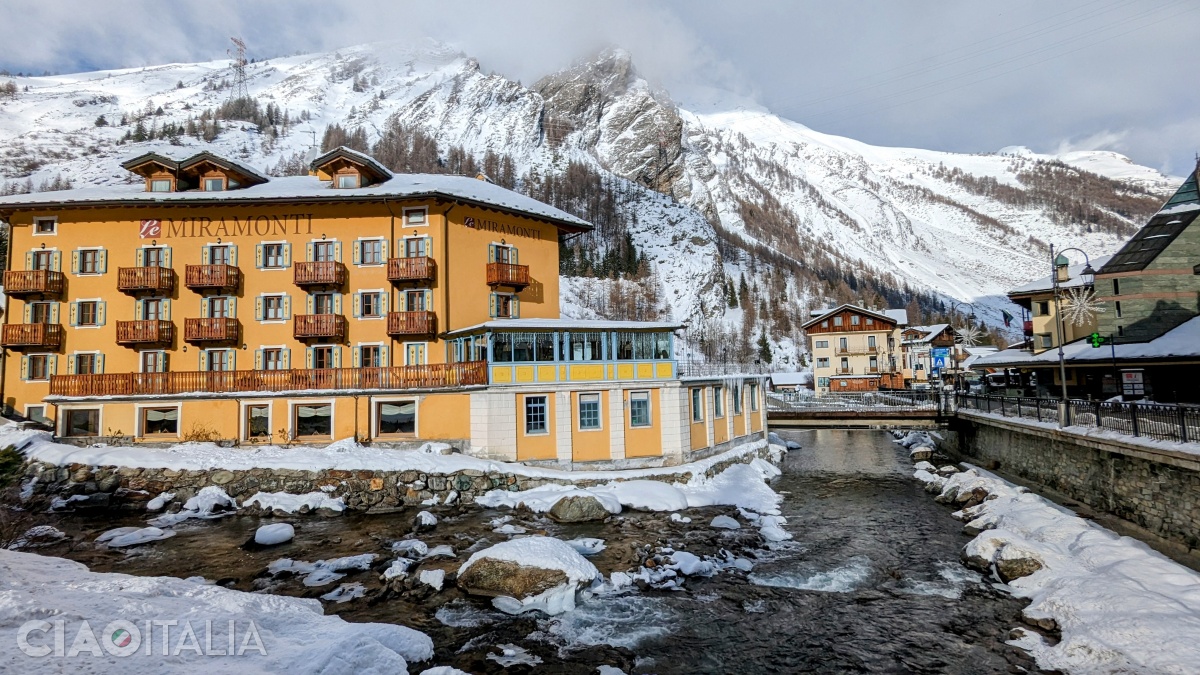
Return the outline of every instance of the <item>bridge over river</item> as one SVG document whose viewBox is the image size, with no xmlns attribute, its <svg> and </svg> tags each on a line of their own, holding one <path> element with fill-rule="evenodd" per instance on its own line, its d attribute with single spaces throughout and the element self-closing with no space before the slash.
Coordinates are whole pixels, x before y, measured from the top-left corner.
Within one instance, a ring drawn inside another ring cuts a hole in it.
<svg viewBox="0 0 1200 675">
<path fill-rule="evenodd" d="M 784 393 L 773 393 L 768 396 L 768 420 L 772 428 L 840 428 L 844 429 L 900 427 L 911 428 L 933 428 L 945 426 L 954 414 L 953 396 L 944 396 L 938 391 L 882 391 L 844 394 L 833 394 L 817 397 Z"/>
</svg>

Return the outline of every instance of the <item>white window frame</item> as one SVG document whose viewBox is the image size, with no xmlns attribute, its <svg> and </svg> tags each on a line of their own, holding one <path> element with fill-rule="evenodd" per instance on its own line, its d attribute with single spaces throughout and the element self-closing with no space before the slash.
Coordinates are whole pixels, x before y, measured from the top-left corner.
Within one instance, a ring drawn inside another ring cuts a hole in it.
<svg viewBox="0 0 1200 675">
<path fill-rule="evenodd" d="M 75 358 L 80 355 L 92 355 L 93 357 L 97 357 L 101 356 L 103 352 L 99 350 L 87 350 L 85 351 L 73 351 L 68 356 L 70 363 L 76 363 Z M 79 374 L 77 368 L 71 368 L 69 364 L 69 370 L 73 371 L 75 374 Z M 94 359 L 94 365 L 98 365 L 98 359 Z M 103 374 L 102 369 L 100 372 L 92 373 L 90 374 Z M 90 373 L 82 373 L 86 375 Z"/>
<path fill-rule="evenodd" d="M 104 436 L 105 427 L 104 424 L 104 405 L 86 404 L 80 404 L 76 405 L 62 405 L 58 406 L 58 417 L 55 425 L 59 432 L 59 436 L 71 438 L 99 438 Z M 76 410 L 93 410 L 97 410 L 97 434 L 94 436 L 89 436 L 73 437 L 68 435 L 66 426 L 70 416 L 70 412 Z"/>
<path fill-rule="evenodd" d="M 181 404 L 173 404 L 139 403 L 135 405 L 135 422 L 136 438 L 180 438 L 182 435 L 182 424 L 183 420 L 182 415 Z M 145 433 L 144 428 L 143 411 L 147 409 L 170 409 L 172 408 L 177 411 L 177 430 L 175 434 L 154 434 L 149 436 Z"/>
<path fill-rule="evenodd" d="M 32 219 L 32 236 L 56 236 L 57 232 L 58 216 L 37 216 Z M 38 232 L 39 225 L 48 221 L 51 223 L 51 232 Z"/>
<path fill-rule="evenodd" d="M 496 315 L 495 319 L 511 319 L 513 314 L 511 310 L 513 300 L 519 302 L 519 294 L 515 293 L 502 293 L 498 292 L 493 294 L 496 296 Z M 503 315 L 500 314 L 500 298 L 508 298 L 509 305 L 507 314 Z"/>
<path fill-rule="evenodd" d="M 263 368 L 260 372 L 278 372 L 276 371 L 269 371 L 266 367 L 265 351 L 275 349 L 280 350 L 281 356 L 290 349 L 287 345 L 279 344 L 281 345 L 260 345 L 257 350 L 257 351 L 262 353 L 263 358 L 262 361 Z M 289 370 L 291 365 L 289 361 Z M 281 371 L 286 369 L 277 369 Z M 279 322 L 271 322 L 275 324 Z"/>
<path fill-rule="evenodd" d="M 47 368 L 46 367 L 47 375 L 45 378 L 30 378 L 22 380 L 24 382 L 49 382 L 50 375 L 50 359 L 56 358 L 56 353 L 37 352 L 33 353 L 29 353 L 24 355 L 28 360 L 38 356 L 46 358 Z"/>
<path fill-rule="evenodd" d="M 263 293 L 259 296 L 262 300 L 263 318 L 258 322 L 261 324 L 286 324 L 290 320 L 283 318 L 275 319 L 273 318 L 267 319 L 266 298 L 271 297 L 281 298 L 281 300 L 289 297 L 289 293 Z M 283 310 L 283 302 L 280 306 L 281 314 Z"/>
<path fill-rule="evenodd" d="M 263 400 L 244 402 L 240 408 L 239 433 L 239 439 L 248 442 L 273 442 L 273 418 L 274 412 L 273 399 L 261 399 Z M 267 420 L 267 424 L 268 434 L 266 439 L 252 439 L 248 434 L 248 424 L 249 418 L 248 409 L 253 406 L 266 406 L 268 411 Z"/>
<path fill-rule="evenodd" d="M 522 417 L 520 427 L 523 435 L 529 437 L 537 437 L 550 435 L 552 423 L 550 418 L 551 394 L 526 394 L 521 399 L 522 403 L 521 408 Z M 531 432 L 529 430 L 529 402 L 531 398 L 539 398 L 543 399 L 544 411 L 544 430 Z"/>
<path fill-rule="evenodd" d="M 169 178 L 152 178 L 147 180 L 147 191 L 160 193 L 165 192 L 174 192 L 174 183 L 176 182 Z M 154 187 L 156 183 L 166 183 L 169 188 L 165 190 L 155 190 Z"/>
<path fill-rule="evenodd" d="M 410 397 L 371 397 L 370 402 L 370 434 L 372 438 L 420 438 L 420 409 L 421 397 L 408 396 Z M 412 434 L 396 433 L 380 434 L 378 428 L 378 405 L 389 403 L 406 403 L 411 402 L 415 405 L 414 420 L 414 430 Z"/>
<path fill-rule="evenodd" d="M 404 351 L 404 356 L 403 358 L 405 366 L 414 365 L 428 365 L 430 353 L 429 343 L 425 341 L 416 341 L 412 342 L 406 342 L 402 343 Z M 424 362 L 419 364 L 408 364 L 409 347 L 412 345 L 421 345 L 424 358 Z"/>
<path fill-rule="evenodd" d="M 78 312 L 79 304 L 86 302 L 93 302 L 97 303 L 96 319 L 99 320 L 100 308 L 105 302 L 103 298 L 78 298 L 68 303 L 68 313 L 70 310 L 70 304 L 75 303 Z M 78 323 L 79 316 L 77 316 L 75 325 L 70 327 L 74 329 L 98 329 L 103 328 L 106 324 L 97 323 L 89 325 Z"/>
<path fill-rule="evenodd" d="M 706 422 L 705 400 L 707 397 L 705 393 L 705 387 L 692 387 L 689 391 L 690 406 L 691 408 L 690 415 L 692 424 L 698 424 Z M 697 405 L 697 393 L 699 393 L 699 405 Z"/>
<path fill-rule="evenodd" d="M 358 267 L 366 267 L 370 268 L 377 267 L 382 267 L 387 265 L 387 257 L 385 250 L 387 241 L 387 237 L 362 237 L 354 240 L 354 246 L 358 248 L 358 256 L 360 262 L 355 265 Z M 366 263 L 362 262 L 362 243 L 373 241 L 380 242 L 380 248 L 381 260 L 377 263 Z M 353 251 L 350 258 L 353 259 Z"/>
<path fill-rule="evenodd" d="M 347 172 L 345 173 L 338 173 L 333 175 L 333 184 L 336 189 L 356 189 L 362 187 L 362 175 L 357 172 Z M 342 185 L 341 180 L 345 178 L 354 178 L 354 185 Z"/>
<path fill-rule="evenodd" d="M 358 290 L 360 304 L 358 320 L 386 320 L 389 311 L 390 299 L 387 289 L 362 289 Z M 369 316 L 363 313 L 362 301 L 364 294 L 375 293 L 380 294 L 380 307 L 381 313 L 376 316 Z"/>
<path fill-rule="evenodd" d="M 166 350 L 160 349 L 149 349 L 137 351 L 138 369 L 138 373 L 155 372 L 168 372 L 167 370 L 157 371 L 145 371 L 144 354 L 149 353 L 159 353 L 163 359 L 168 359 L 167 354 L 170 353 Z"/>
<path fill-rule="evenodd" d="M 86 251 L 94 251 L 98 253 L 102 253 L 106 250 L 105 247 L 91 246 L 80 247 L 75 250 L 80 254 L 80 267 L 82 270 L 82 253 Z M 82 271 L 75 273 L 75 276 L 88 277 L 95 277 L 102 276 L 105 272 L 83 272 Z"/>
<path fill-rule="evenodd" d="M 359 367 L 367 367 L 362 365 L 361 358 L 362 353 L 361 350 L 362 347 L 377 347 L 381 349 L 380 355 L 381 357 L 381 363 L 379 367 L 387 367 L 387 364 L 382 363 L 382 358 L 383 354 L 382 350 L 386 345 L 386 343 L 382 341 L 377 341 L 373 342 L 361 342 L 355 345 L 359 358 Z"/>
<path fill-rule="evenodd" d="M 42 418 L 46 420 L 51 419 L 46 416 L 48 405 L 44 403 L 37 403 L 35 404 L 25 404 L 23 407 L 23 416 L 27 419 L 32 419 L 30 416 L 30 408 L 42 408 Z"/>
<path fill-rule="evenodd" d="M 411 207 L 403 209 L 402 214 L 402 227 L 406 228 L 413 227 L 426 227 L 429 225 L 428 216 L 428 207 Z M 414 224 L 409 222 L 409 214 L 419 212 L 422 214 L 422 222 Z"/>
<path fill-rule="evenodd" d="M 334 439 L 336 428 L 336 410 L 335 399 L 322 399 L 318 400 L 288 400 L 288 432 L 289 438 L 284 440 L 303 440 L 296 435 L 296 407 L 303 405 L 307 406 L 328 404 L 331 408 L 330 421 L 330 439 Z M 302 437 L 305 439 L 311 438 L 316 439 L 324 437 Z"/>
<path fill-rule="evenodd" d="M 261 241 L 257 243 L 265 248 L 262 249 L 262 258 L 263 266 L 256 271 L 283 271 L 291 269 L 291 265 L 273 266 L 268 266 L 267 263 L 268 258 L 266 249 L 265 247 L 269 245 L 279 245 L 283 247 L 288 246 L 290 242 L 286 240 L 275 240 L 271 241 Z M 280 250 L 286 251 L 286 248 Z"/>
<path fill-rule="evenodd" d="M 578 398 L 576 415 L 575 416 L 576 430 L 583 433 L 592 432 L 600 432 L 604 431 L 604 414 L 602 393 L 598 392 L 577 392 L 577 398 Z M 594 396 L 597 407 L 597 427 L 583 428 L 582 423 L 581 416 L 583 400 L 585 396 L 590 397 Z"/>
<path fill-rule="evenodd" d="M 652 398 L 650 390 L 633 390 L 629 392 L 629 417 L 628 424 L 631 429 L 642 429 L 654 427 L 653 418 L 653 409 Z M 634 396 L 643 394 L 646 396 L 648 422 L 644 425 L 633 425 L 632 414 Z"/>
<path fill-rule="evenodd" d="M 227 177 L 223 176 L 217 177 L 202 177 L 201 180 L 202 191 L 224 192 L 229 190 L 229 182 Z M 218 190 L 209 190 L 209 181 L 219 181 L 222 187 Z"/>
</svg>

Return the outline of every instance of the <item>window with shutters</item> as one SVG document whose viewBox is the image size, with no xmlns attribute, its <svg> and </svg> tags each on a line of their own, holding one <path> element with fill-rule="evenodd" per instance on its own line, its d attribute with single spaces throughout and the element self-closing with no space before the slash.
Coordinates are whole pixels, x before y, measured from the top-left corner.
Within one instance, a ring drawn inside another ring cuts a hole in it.
<svg viewBox="0 0 1200 675">
<path fill-rule="evenodd" d="M 214 265 L 231 265 L 231 247 L 228 245 L 213 245 L 208 247 L 209 264 Z"/>
<path fill-rule="evenodd" d="M 83 249 L 78 252 L 78 268 L 77 273 L 81 275 L 90 275 L 99 274 L 103 272 L 100 264 L 101 250 L 97 249 Z"/>
<path fill-rule="evenodd" d="M 163 267 L 165 263 L 165 247 L 147 247 L 142 250 L 143 267 Z"/>
<path fill-rule="evenodd" d="M 525 434 L 530 435 L 548 434 L 548 402 L 546 396 L 525 396 Z"/>
<path fill-rule="evenodd" d="M 248 440 L 257 440 L 266 439 L 271 436 L 270 413 L 271 406 L 267 404 L 249 404 L 244 407 L 244 417 L 245 421 L 244 438 Z"/>
<path fill-rule="evenodd" d="M 335 365 L 334 346 L 317 346 L 312 348 L 312 367 L 315 369 L 328 369 L 336 367 Z"/>
<path fill-rule="evenodd" d="M 275 269 L 280 269 L 286 267 L 286 259 L 285 250 L 286 244 L 282 243 L 269 243 L 267 244 L 262 244 L 262 252 L 263 258 L 262 263 L 264 268 Z"/>
<path fill-rule="evenodd" d="M 285 320 L 285 312 L 284 308 L 285 302 L 285 296 L 281 295 L 268 295 L 262 297 L 262 319 L 269 321 Z"/>
<path fill-rule="evenodd" d="M 417 404 L 415 400 L 397 400 L 393 401 L 380 401 L 375 404 L 376 435 L 410 435 L 416 433 Z"/>
<path fill-rule="evenodd" d="M 362 292 L 360 295 L 360 316 L 366 318 L 378 318 L 383 316 L 384 312 L 383 293 L 376 291 L 371 292 Z"/>
<path fill-rule="evenodd" d="M 369 368 L 377 368 L 383 366 L 381 357 L 382 349 L 380 345 L 364 345 L 359 347 L 360 357 L 359 355 L 360 367 Z"/>
<path fill-rule="evenodd" d="M 599 394 L 585 394 L 581 393 L 578 398 L 579 412 L 579 430 L 597 430 L 601 429 L 601 403 Z"/>
<path fill-rule="evenodd" d="M 207 316 L 210 318 L 230 318 L 230 298 L 218 296 L 205 299 L 207 306 Z"/>
<path fill-rule="evenodd" d="M 261 365 L 263 370 L 281 370 L 286 369 L 284 358 L 284 348 L 265 348 L 261 350 Z"/>
<path fill-rule="evenodd" d="M 29 323 L 36 324 L 42 324 L 51 323 L 52 309 L 52 303 L 48 302 L 33 302 L 28 304 L 29 314 Z"/>
<path fill-rule="evenodd" d="M 98 315 L 99 301 L 93 300 L 87 301 L 80 301 L 76 303 L 76 325 L 83 327 L 93 327 L 98 325 Z"/>
<path fill-rule="evenodd" d="M 145 351 L 140 353 L 140 371 L 144 373 L 151 373 L 166 372 L 167 368 L 166 366 L 167 356 L 165 352 L 161 351 Z"/>
<path fill-rule="evenodd" d="M 50 250 L 39 250 L 33 252 L 30 261 L 30 270 L 53 270 L 53 257 L 55 252 Z"/>
<path fill-rule="evenodd" d="M 494 261 L 498 263 L 509 264 L 515 263 L 515 252 L 514 247 L 502 245 L 494 245 L 493 248 L 495 259 Z"/>
<path fill-rule="evenodd" d="M 211 349 L 202 351 L 202 362 L 204 366 L 204 370 L 215 372 L 222 372 L 232 370 L 232 355 L 231 350 L 225 349 Z"/>
<path fill-rule="evenodd" d="M 335 261 L 335 242 L 331 241 L 320 241 L 312 243 L 311 249 L 312 253 L 312 262 L 331 262 Z"/>
<path fill-rule="evenodd" d="M 140 410 L 140 417 L 141 435 L 145 436 L 160 435 L 179 435 L 180 407 L 147 407 Z"/>
<path fill-rule="evenodd" d="M 411 290 L 405 292 L 405 296 L 404 310 L 410 312 L 426 310 L 426 291 L 422 290 Z"/>
<path fill-rule="evenodd" d="M 42 354 L 32 354 L 27 357 L 27 375 L 25 379 L 35 381 L 43 381 L 49 379 L 49 369 L 50 355 Z"/>
<path fill-rule="evenodd" d="M 359 264 L 364 265 L 378 265 L 383 264 L 383 241 L 378 239 L 372 240 L 362 240 L 357 243 L 359 247 Z"/>
<path fill-rule="evenodd" d="M 97 354 L 91 353 L 85 353 L 83 354 L 77 354 L 73 355 L 74 363 L 74 368 L 73 372 L 76 374 L 97 374 Z"/>
<path fill-rule="evenodd" d="M 516 306 L 516 297 L 510 294 L 495 294 L 495 318 L 516 318 L 514 310 Z"/>
<path fill-rule="evenodd" d="M 142 314 L 141 319 L 146 321 L 161 320 L 163 315 L 163 303 L 162 299 L 156 298 L 149 298 L 142 301 Z"/>
<path fill-rule="evenodd" d="M 404 239 L 404 251 L 405 257 L 411 258 L 424 257 L 428 255 L 427 239 L 424 237 L 412 237 Z"/>
<path fill-rule="evenodd" d="M 57 230 L 57 221 L 56 217 L 39 217 L 33 219 L 33 233 L 35 236 L 40 235 L 55 235 Z"/>
<path fill-rule="evenodd" d="M 424 208 L 410 208 L 404 210 L 403 214 L 404 226 L 409 227 L 423 226 L 427 225 L 427 210 Z"/>
<path fill-rule="evenodd" d="M 311 297 L 312 313 L 319 315 L 327 315 L 334 314 L 334 293 L 313 293 Z"/>
</svg>

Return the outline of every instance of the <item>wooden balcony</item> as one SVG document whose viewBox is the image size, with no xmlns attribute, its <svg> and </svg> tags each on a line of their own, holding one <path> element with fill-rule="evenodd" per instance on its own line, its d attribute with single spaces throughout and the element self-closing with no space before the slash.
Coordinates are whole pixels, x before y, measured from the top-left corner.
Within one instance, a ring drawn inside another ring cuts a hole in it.
<svg viewBox="0 0 1200 675">
<path fill-rule="evenodd" d="M 390 282 L 431 282 L 435 279 L 436 271 L 436 264 L 433 258 L 427 257 L 412 257 L 408 258 L 392 258 L 388 260 L 387 275 Z"/>
<path fill-rule="evenodd" d="M 836 349 L 836 355 L 866 355 L 882 353 L 882 348 L 877 346 L 876 347 L 868 346 L 852 346 L 850 347 L 842 348 L 840 347 Z"/>
<path fill-rule="evenodd" d="M 131 293 L 145 292 L 160 293 L 170 293 L 174 290 L 175 274 L 171 268 L 146 266 L 141 267 L 123 267 L 118 269 L 118 290 Z"/>
<path fill-rule="evenodd" d="M 392 312 L 388 313 L 387 334 L 394 336 L 415 336 L 432 335 L 436 333 L 436 313 L 427 311 L 413 311 L 409 312 Z"/>
<path fill-rule="evenodd" d="M 213 290 L 235 290 L 239 287 L 241 273 L 237 266 L 219 264 L 217 265 L 187 265 L 185 271 L 185 285 L 190 289 L 198 291 Z"/>
<path fill-rule="evenodd" d="M 54 375 L 50 381 L 50 395 L 64 397 L 141 396 L 162 396 L 192 393 L 234 394 L 244 392 L 281 392 L 315 390 L 395 390 L 457 388 L 487 384 L 487 363 L 482 361 L 465 363 L 373 368 L 214 371 L 200 372 L 124 373 L 89 375 Z"/>
<path fill-rule="evenodd" d="M 37 323 L 15 324 L 4 325 L 0 338 L 0 346 L 15 348 L 37 348 L 57 350 L 62 342 L 64 332 L 61 324 Z"/>
<path fill-rule="evenodd" d="M 507 286 L 517 290 L 527 287 L 530 283 L 529 266 L 494 262 L 487 265 L 487 285 L 492 286 Z"/>
<path fill-rule="evenodd" d="M 60 294 L 64 291 L 65 283 L 65 277 L 61 272 L 46 270 L 26 270 L 24 271 L 6 271 L 3 276 L 4 288 L 4 293 L 10 296 L 36 294 Z"/>
<path fill-rule="evenodd" d="M 117 331 L 116 343 L 124 345 L 166 343 L 171 343 L 173 336 L 173 325 L 171 321 L 157 320 L 139 320 L 135 321 L 118 321 L 116 325 Z"/>
<path fill-rule="evenodd" d="M 322 261 L 320 262 L 298 262 L 294 264 L 294 283 L 298 286 L 319 286 L 324 285 L 339 286 L 345 283 L 347 275 L 346 268 L 342 263 L 334 261 Z"/>
<path fill-rule="evenodd" d="M 844 368 L 839 367 L 835 369 L 835 375 L 850 375 L 854 374 L 854 370 L 852 367 Z"/>
<path fill-rule="evenodd" d="M 347 322 L 345 316 L 334 314 L 316 314 L 312 315 L 295 315 L 294 320 L 294 337 L 298 339 L 321 338 L 337 342 L 343 340 L 346 334 Z"/>
<path fill-rule="evenodd" d="M 185 322 L 185 341 L 190 343 L 209 342 L 220 342 L 237 341 L 239 337 L 239 330 L 240 326 L 238 320 L 234 318 L 187 318 Z"/>
</svg>

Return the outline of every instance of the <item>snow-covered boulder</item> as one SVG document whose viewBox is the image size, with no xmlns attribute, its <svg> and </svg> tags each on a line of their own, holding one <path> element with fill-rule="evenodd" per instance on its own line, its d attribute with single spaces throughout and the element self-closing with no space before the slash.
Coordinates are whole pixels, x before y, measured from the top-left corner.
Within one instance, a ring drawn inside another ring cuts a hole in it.
<svg viewBox="0 0 1200 675">
<path fill-rule="evenodd" d="M 910 448 L 910 459 L 914 461 L 926 461 L 932 458 L 933 452 L 933 446 L 921 445 Z"/>
<path fill-rule="evenodd" d="M 734 518 L 724 515 L 719 515 L 714 517 L 710 524 L 710 527 L 721 529 L 737 530 L 741 528 L 740 523 Z"/>
<path fill-rule="evenodd" d="M 936 466 L 927 461 L 918 461 L 914 466 L 914 470 L 919 471 L 924 471 L 932 474 L 937 472 Z"/>
<path fill-rule="evenodd" d="M 572 494 L 559 499 L 550 509 L 547 514 L 558 523 L 572 523 L 604 520 L 611 515 L 607 507 L 595 496 L 583 494 Z"/>
<path fill-rule="evenodd" d="M 997 572 L 1002 581 L 1008 583 L 1015 579 L 1029 576 L 1043 568 L 1043 563 L 1037 553 L 1026 547 L 1015 543 L 1009 542 L 1000 549 L 994 560 Z"/>
<path fill-rule="evenodd" d="M 68 537 L 65 533 L 52 526 L 46 525 L 39 525 L 29 529 L 9 545 L 10 550 L 39 548 L 61 542 Z"/>
<path fill-rule="evenodd" d="M 420 511 L 413 520 L 413 532 L 423 532 L 431 530 L 435 528 L 438 522 L 438 518 L 428 511 Z"/>
<path fill-rule="evenodd" d="M 254 538 L 255 543 L 262 546 L 272 546 L 281 544 L 293 540 L 295 532 L 293 525 L 286 523 L 274 523 L 259 527 L 256 531 Z"/>
<path fill-rule="evenodd" d="M 106 543 L 111 548 L 120 548 L 144 544 L 169 538 L 175 536 L 176 532 L 155 527 L 138 528 L 134 527 L 122 527 L 107 531 L 99 536 L 96 541 L 100 543 Z"/>
<path fill-rule="evenodd" d="M 504 542 L 474 553 L 458 570 L 457 585 L 468 594 L 492 597 L 494 606 L 504 612 L 514 614 L 537 610 L 553 615 L 574 609 L 576 590 L 600 576 L 599 571 L 570 545 L 557 539 L 541 536 L 531 536 Z"/>
<path fill-rule="evenodd" d="M 623 506 L 645 511 L 677 511 L 687 509 L 689 505 L 687 496 L 679 488 L 664 482 L 652 480 L 630 480 L 610 484 L 604 488 L 612 493 Z"/>
</svg>

